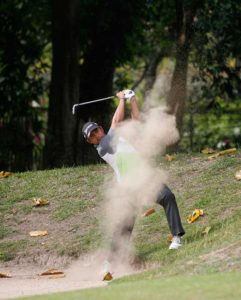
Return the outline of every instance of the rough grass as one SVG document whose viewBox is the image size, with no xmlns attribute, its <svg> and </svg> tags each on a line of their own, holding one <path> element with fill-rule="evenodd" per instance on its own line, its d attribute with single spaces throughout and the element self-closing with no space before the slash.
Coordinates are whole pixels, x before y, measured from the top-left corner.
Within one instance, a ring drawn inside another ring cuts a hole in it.
<svg viewBox="0 0 241 300">
<path fill-rule="evenodd" d="M 134 281 L 139 279 L 182 274 L 200 274 L 232 270 L 241 271 L 241 241 L 240 233 L 241 217 L 241 182 L 234 178 L 235 172 L 240 169 L 240 162 L 241 154 L 239 153 L 223 156 L 213 160 L 208 160 L 207 156 L 199 154 L 193 155 L 177 154 L 174 161 L 168 162 L 163 158 L 159 159 L 160 168 L 165 169 L 169 176 L 169 186 L 175 193 L 186 232 L 184 239 L 184 247 L 178 251 L 168 252 L 168 245 L 167 236 L 169 232 L 163 209 L 156 205 L 157 212 L 145 219 L 138 218 L 133 237 L 133 242 L 135 246 L 135 254 L 142 266 L 151 266 L 155 268 L 127 279 L 123 278 L 113 282 Z M 64 256 L 70 259 L 76 258 L 101 244 L 102 238 L 98 220 L 99 210 L 103 199 L 101 188 L 105 176 L 111 176 L 112 172 L 108 166 L 102 164 L 88 167 L 65 168 L 45 171 L 18 173 L 10 177 L 0 180 L 0 261 L 6 261 L 28 256 L 28 262 L 31 256 L 35 257 L 44 253 L 49 255 Z M 187 224 L 186 218 L 196 208 L 202 208 L 205 215 L 192 224 Z M 32 197 L 41 197 L 50 200 L 49 206 L 34 208 L 32 204 Z M 28 235 L 30 230 L 46 229 L 49 233 L 47 237 L 32 238 Z M 203 232 L 207 227 L 211 227 L 207 235 Z"/>
<path fill-rule="evenodd" d="M 135 239 L 137 252 L 141 260 L 150 264 L 152 263 L 160 266 L 153 271 L 148 271 L 149 276 L 159 276 L 181 274 L 196 274 L 218 271 L 241 270 L 241 237 L 239 233 L 239 229 L 241 225 L 241 182 L 236 180 L 234 176 L 235 172 L 240 169 L 240 153 L 235 155 L 219 157 L 218 159 L 209 161 L 204 155 L 188 156 L 177 155 L 177 160 L 170 162 L 161 161 L 162 168 L 165 168 L 169 174 L 169 185 L 175 193 L 179 204 L 181 214 L 186 232 L 184 239 L 184 247 L 178 251 L 171 252 L 167 250 L 168 244 L 167 237 L 169 232 L 167 226 L 163 210 L 150 216 L 150 217 L 140 221 L 139 225 L 136 229 L 136 235 Z M 204 210 L 204 216 L 199 218 L 195 223 L 188 224 L 186 220 L 188 215 L 196 208 L 200 208 Z M 205 231 L 208 226 L 210 230 L 206 234 Z M 213 255 L 217 253 L 220 255 Z"/>
<path fill-rule="evenodd" d="M 8 178 L 4 178 L 0 180 L 0 254 L 0 261 L 6 261 L 26 255 L 25 251 L 29 251 L 29 255 L 28 259 L 35 256 L 38 252 L 44 252 L 55 255 L 63 255 L 71 257 L 77 257 L 91 248 L 98 246 L 100 240 L 100 232 L 98 228 L 97 212 L 95 210 L 99 205 L 102 196 L 99 189 L 103 181 L 103 174 L 109 169 L 104 165 L 98 165 L 86 167 L 57 169 L 45 171 L 17 173 Z M 42 207 L 32 207 L 33 197 L 40 197 L 49 200 L 50 204 Z M 48 230 L 49 235 L 44 237 L 33 238 L 29 236 L 29 232 L 35 230 Z M 5 254 L 6 243 L 12 243 L 17 245 L 8 249 L 8 255 Z M 23 249 L 20 241 L 25 241 L 27 249 Z"/>
</svg>

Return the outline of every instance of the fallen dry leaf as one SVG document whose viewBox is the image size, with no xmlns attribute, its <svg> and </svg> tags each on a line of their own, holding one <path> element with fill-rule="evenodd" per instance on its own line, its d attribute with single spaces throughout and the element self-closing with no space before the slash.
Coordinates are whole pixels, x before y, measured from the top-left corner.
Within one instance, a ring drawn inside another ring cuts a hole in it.
<svg viewBox="0 0 241 300">
<path fill-rule="evenodd" d="M 204 215 L 204 213 L 202 209 L 195 209 L 191 215 L 189 217 L 188 215 L 187 222 L 190 224 L 197 220 L 199 217 Z"/>
<path fill-rule="evenodd" d="M 60 275 L 64 275 L 64 272 L 56 269 L 50 269 L 38 275 L 41 276 L 48 276 L 52 275 L 50 276 Z"/>
<path fill-rule="evenodd" d="M 241 180 L 241 170 L 240 170 L 235 173 L 235 177 L 237 180 Z"/>
<path fill-rule="evenodd" d="M 37 231 L 33 231 L 29 232 L 30 236 L 32 237 L 43 236 L 48 235 L 48 231 L 46 230 L 39 230 Z"/>
<path fill-rule="evenodd" d="M 0 178 L 6 178 L 14 174 L 12 172 L 2 171 L 0 173 Z"/>
<path fill-rule="evenodd" d="M 32 206 L 36 207 L 41 206 L 48 205 L 49 203 L 49 201 L 45 199 L 41 198 L 33 198 L 33 202 Z"/>
<path fill-rule="evenodd" d="M 208 159 L 213 159 L 223 155 L 235 153 L 237 150 L 236 148 L 232 148 L 218 152 L 213 155 L 209 156 Z"/>
<path fill-rule="evenodd" d="M 155 211 L 155 209 L 153 208 L 151 208 L 149 209 L 142 214 L 142 217 L 146 217 L 154 213 Z"/>
<path fill-rule="evenodd" d="M 202 150 L 201 149 L 201 153 L 206 154 L 210 154 L 215 153 L 215 150 L 211 148 L 208 147 L 206 148 Z"/>
<path fill-rule="evenodd" d="M 170 155 L 166 154 L 165 157 L 167 161 L 172 161 L 176 159 L 176 156 L 172 155 Z"/>
<path fill-rule="evenodd" d="M 11 275 L 7 273 L 4 273 L 0 272 L 0 278 L 11 278 Z"/>
<path fill-rule="evenodd" d="M 103 278 L 103 281 L 109 281 L 113 279 L 113 277 L 111 273 L 109 272 L 105 274 Z"/>
</svg>

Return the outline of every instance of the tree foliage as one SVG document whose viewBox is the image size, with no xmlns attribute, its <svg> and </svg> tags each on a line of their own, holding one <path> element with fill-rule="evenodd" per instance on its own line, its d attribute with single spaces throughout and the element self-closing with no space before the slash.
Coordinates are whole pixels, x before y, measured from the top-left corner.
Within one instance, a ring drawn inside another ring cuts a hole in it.
<svg viewBox="0 0 241 300">
<path fill-rule="evenodd" d="M 198 10 L 194 21 L 194 28 L 195 32 L 191 55 L 191 61 L 199 72 L 194 74 L 191 82 L 192 90 L 187 103 L 187 111 L 184 122 L 185 122 L 184 135 L 182 144 L 185 148 L 189 147 L 193 150 L 199 150 L 203 147 L 208 146 L 217 147 L 240 146 L 241 134 L 241 128 L 240 115 L 241 109 L 240 105 L 241 93 L 241 61 L 240 53 L 241 43 L 240 39 L 241 29 L 241 5 L 239 1 L 208 1 L 204 2 L 202 8 Z"/>
<path fill-rule="evenodd" d="M 203 8 L 198 11 L 195 21 L 195 41 L 193 49 L 193 55 L 192 59 L 200 71 L 201 78 L 205 80 L 206 84 L 206 96 L 210 98 L 217 94 L 227 100 L 232 100 L 237 97 L 241 97 L 241 55 L 240 51 L 241 47 L 241 5 L 240 1 L 231 0 L 227 1 L 216 0 L 212 1 L 206 0 Z"/>
<path fill-rule="evenodd" d="M 11 164 L 5 165 L 12 169 L 14 165 L 21 169 L 31 168 L 33 162 L 25 163 L 28 157 L 32 157 L 34 146 L 34 132 L 40 132 L 39 112 L 31 106 L 33 100 L 38 102 L 40 98 L 48 89 L 49 79 L 45 80 L 51 64 L 42 58 L 52 46 L 53 52 L 52 73 L 48 112 L 48 124 L 46 152 L 46 166 L 59 166 L 64 164 L 87 163 L 95 161 L 90 149 L 79 139 L 81 124 L 90 119 L 100 122 L 107 128 L 113 107 L 109 102 L 82 107 L 75 119 L 71 114 L 71 108 L 74 103 L 112 95 L 114 90 L 138 85 L 144 78 L 146 91 L 151 89 L 155 81 L 157 68 L 163 58 L 168 57 L 176 62 L 170 90 L 167 100 L 172 112 L 177 116 L 178 127 L 181 128 L 186 98 L 186 86 L 187 74 L 190 60 L 200 72 L 193 77 L 193 85 L 201 81 L 202 87 L 199 95 L 198 112 L 203 115 L 209 109 L 210 114 L 215 114 L 219 111 L 228 112 L 231 107 L 224 102 L 232 103 L 240 99 L 241 87 L 240 83 L 241 59 L 240 55 L 241 41 L 241 4 L 237 1 L 206 0 L 202 2 L 195 0 L 163 0 L 159 1 L 147 0 L 114 1 L 110 0 L 52 0 L 52 2 L 45 0 L 34 1 L 24 0 L 4 0 L 0 4 L 0 133 L 2 142 L 0 157 L 1 163 L 12 160 Z M 197 118 L 199 123 L 196 128 L 203 123 L 202 118 Z M 193 103 L 189 102 L 187 108 L 192 110 Z"/>
<path fill-rule="evenodd" d="M 0 46 L 0 115 L 1 129 L 0 127 L 1 143 L 0 162 L 1 166 L 5 167 L 10 165 L 12 169 L 16 168 L 22 170 L 28 168 L 32 168 L 32 160 L 34 144 L 33 127 L 38 118 L 31 106 L 33 100 L 38 101 L 40 95 L 42 95 L 46 87 L 44 83 L 43 70 L 49 67 L 41 59 L 42 54 L 49 40 L 48 2 L 44 0 L 36 2 L 11 0 L 1 1 L 0 8 Z"/>
<path fill-rule="evenodd" d="M 0 63 L 1 73 L 0 96 L 1 100 L 0 111 L 2 116 L 7 112 L 9 118 L 14 117 L 26 116 L 29 107 L 29 102 L 35 99 L 36 101 L 43 92 L 43 82 L 42 71 L 46 66 L 41 60 L 42 53 L 49 40 L 49 27 L 46 7 L 48 2 L 44 0 L 32 2 L 28 1 L 7 0 L 0 3 L 0 24 L 1 32 Z"/>
</svg>

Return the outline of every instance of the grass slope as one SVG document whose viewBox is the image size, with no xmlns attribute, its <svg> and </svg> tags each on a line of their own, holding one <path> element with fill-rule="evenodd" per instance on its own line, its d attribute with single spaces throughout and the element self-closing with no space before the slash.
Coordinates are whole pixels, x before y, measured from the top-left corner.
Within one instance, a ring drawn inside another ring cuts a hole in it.
<svg viewBox="0 0 241 300">
<path fill-rule="evenodd" d="M 156 300 L 159 292 L 165 295 L 165 291 L 173 293 L 173 300 L 180 293 L 188 296 L 180 299 L 189 299 L 189 293 L 197 293 L 197 288 L 207 290 L 209 285 L 214 287 L 215 294 L 220 287 L 226 297 L 217 299 L 240 299 L 240 289 L 235 290 L 239 298 L 234 297 L 234 285 L 240 280 L 241 262 L 241 237 L 240 233 L 241 219 L 241 182 L 235 179 L 234 174 L 241 166 L 241 155 L 240 151 L 235 154 L 223 156 L 213 160 L 208 160 L 206 156 L 198 154 L 194 155 L 177 154 L 176 160 L 170 162 L 160 159 L 160 167 L 166 170 L 169 176 L 169 185 L 176 196 L 186 233 L 184 240 L 184 247 L 177 251 L 168 251 L 168 245 L 167 236 L 169 232 L 163 209 L 156 207 L 157 212 L 147 218 L 139 218 L 134 231 L 133 239 L 136 255 L 143 264 L 156 267 L 135 275 L 115 280 L 105 289 L 89 290 L 69 294 L 65 299 L 87 299 L 87 295 L 92 295 L 99 299 L 110 299 L 108 293 L 117 300 L 116 292 L 124 293 L 124 299 L 146 299 L 150 296 L 142 296 L 146 289 L 151 297 L 155 295 Z M 105 164 L 87 167 L 67 168 L 45 171 L 18 173 L 11 177 L 0 180 L 0 260 L 3 262 L 8 260 L 28 257 L 44 254 L 69 257 L 76 257 L 100 245 L 102 236 L 98 224 L 98 213 L 103 199 L 100 188 L 105 176 L 111 176 L 111 171 Z M 196 208 L 203 208 L 204 216 L 199 218 L 194 224 L 188 224 L 186 218 Z M 34 208 L 31 205 L 33 197 L 42 197 L 51 201 L 49 206 Z M 32 230 L 36 230 L 41 228 L 49 230 L 49 236 L 38 238 L 31 238 L 28 233 Z M 192 299 L 205 299 L 200 292 Z M 215 295 L 211 293 L 206 299 L 215 299 Z M 61 296 L 52 297 L 47 299 L 62 299 Z M 219 276 L 217 272 L 226 272 Z M 196 281 L 200 286 L 195 286 Z"/>
<path fill-rule="evenodd" d="M 75 258 L 92 248 L 98 245 L 100 238 L 100 232 L 97 225 L 97 207 L 102 198 L 97 188 L 103 183 L 103 174 L 110 170 L 105 166 L 98 165 L 87 167 L 57 169 L 45 171 L 17 173 L 8 178 L 4 178 L 0 180 L 0 192 L 1 196 L 0 205 L 0 261 L 8 261 L 14 259 L 35 258 L 42 255 L 43 253 L 56 256 L 63 255 L 70 258 Z M 42 207 L 32 207 L 33 197 L 40 197 L 49 200 L 50 204 Z M 29 232 L 34 230 L 48 230 L 48 236 L 33 238 L 29 236 Z"/>
</svg>

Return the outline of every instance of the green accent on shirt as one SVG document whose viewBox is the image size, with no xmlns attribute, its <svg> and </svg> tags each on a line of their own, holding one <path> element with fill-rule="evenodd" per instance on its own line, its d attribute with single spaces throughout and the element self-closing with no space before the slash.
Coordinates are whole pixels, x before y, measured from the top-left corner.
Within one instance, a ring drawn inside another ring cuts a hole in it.
<svg viewBox="0 0 241 300">
<path fill-rule="evenodd" d="M 117 153 L 116 161 L 117 165 L 117 167 L 121 176 L 124 176 L 131 173 L 138 168 L 139 165 L 140 167 L 141 160 L 138 154 L 139 153 L 135 153 L 131 152 L 133 153 Z"/>
</svg>

